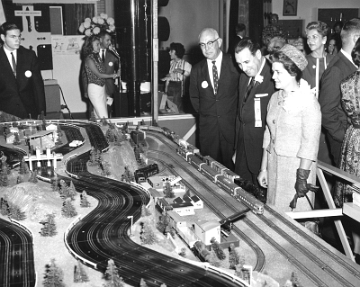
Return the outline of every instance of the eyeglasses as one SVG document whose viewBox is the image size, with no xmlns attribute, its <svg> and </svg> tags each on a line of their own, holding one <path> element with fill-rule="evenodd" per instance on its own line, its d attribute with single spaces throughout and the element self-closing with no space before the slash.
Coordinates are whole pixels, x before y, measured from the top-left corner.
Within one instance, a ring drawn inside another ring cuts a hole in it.
<svg viewBox="0 0 360 287">
<path fill-rule="evenodd" d="M 201 49 L 205 49 L 207 45 L 208 48 L 212 48 L 214 44 L 219 38 L 218 38 L 212 41 L 210 41 L 206 43 L 199 43 L 199 45 Z"/>
</svg>

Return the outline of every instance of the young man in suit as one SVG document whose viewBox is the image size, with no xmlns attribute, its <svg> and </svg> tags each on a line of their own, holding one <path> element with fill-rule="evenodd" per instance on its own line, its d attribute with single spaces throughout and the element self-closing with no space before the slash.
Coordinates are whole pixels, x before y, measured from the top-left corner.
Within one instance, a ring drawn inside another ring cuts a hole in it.
<svg viewBox="0 0 360 287">
<path fill-rule="evenodd" d="M 118 59 L 114 53 L 108 49 L 111 44 L 112 37 L 106 30 L 102 30 L 99 34 L 100 40 L 100 52 L 99 54 L 102 59 L 106 74 L 112 74 L 116 73 L 119 68 L 119 63 Z M 109 78 L 105 80 L 105 85 L 106 93 L 108 96 L 108 105 L 109 115 L 111 115 L 111 109 L 114 97 L 117 92 L 117 88 L 113 79 Z"/>
<path fill-rule="evenodd" d="M 206 28 L 199 34 L 199 45 L 203 54 L 206 58 L 194 66 L 190 75 L 190 98 L 195 111 L 199 114 L 199 134 L 200 150 L 202 155 L 208 155 L 231 169 L 233 168 L 232 157 L 234 149 L 235 131 L 235 123 L 237 100 L 237 94 L 239 74 L 232 61 L 230 55 L 224 54 L 221 50 L 222 40 L 219 36 L 217 31 L 211 28 Z"/>
<path fill-rule="evenodd" d="M 236 151 L 235 172 L 243 178 L 251 181 L 254 185 L 258 186 L 257 177 L 261 166 L 262 152 L 262 146 L 266 122 L 267 106 L 270 99 L 275 90 L 274 84 L 272 80 L 271 64 L 267 60 L 261 53 L 259 45 L 248 38 L 245 38 L 240 41 L 235 49 L 235 58 L 240 68 L 243 72 L 240 77 L 238 111 L 236 121 Z"/>
<path fill-rule="evenodd" d="M 20 45 L 21 41 L 21 35 L 20 30 L 14 23 L 4 22 L 0 28 L 0 34 L 3 45 L 0 49 L 0 110 L 21 118 L 28 118 L 37 119 L 39 115 L 46 113 L 46 107 L 44 86 L 39 67 L 38 60 L 34 51 L 26 49 Z"/>
<path fill-rule="evenodd" d="M 352 61 L 351 52 L 357 40 L 360 36 L 360 19 L 355 18 L 345 23 L 341 32 L 342 48 L 338 54 L 334 57 L 325 71 L 321 79 L 319 99 L 322 113 L 322 126 L 325 128 L 331 154 L 333 158 L 335 165 L 339 166 L 340 161 L 341 147 L 348 124 L 347 117 L 341 106 L 341 94 L 340 85 L 341 81 L 349 75 L 356 71 L 357 67 Z"/>
</svg>

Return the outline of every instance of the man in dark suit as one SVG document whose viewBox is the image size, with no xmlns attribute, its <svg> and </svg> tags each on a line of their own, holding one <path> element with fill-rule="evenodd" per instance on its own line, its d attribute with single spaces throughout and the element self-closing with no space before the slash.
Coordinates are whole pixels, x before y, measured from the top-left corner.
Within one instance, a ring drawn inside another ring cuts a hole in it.
<svg viewBox="0 0 360 287">
<path fill-rule="evenodd" d="M 321 79 L 321 87 L 319 97 L 319 102 L 321 106 L 322 116 L 322 126 L 325 128 L 331 154 L 333 158 L 335 165 L 339 166 L 341 154 L 341 147 L 348 124 L 346 115 L 341 106 L 341 94 L 340 85 L 341 81 L 349 75 L 356 71 L 357 68 L 353 62 L 351 56 L 351 52 L 356 42 L 360 35 L 360 19 L 355 18 L 345 23 L 341 32 L 342 48 L 330 63 L 323 75 Z"/>
<path fill-rule="evenodd" d="M 19 28 L 14 23 L 4 22 L 0 28 L 0 34 L 3 45 L 0 49 L 0 110 L 21 118 L 31 118 L 35 119 L 43 113 L 45 116 L 46 110 L 45 94 L 43 80 L 40 71 L 37 57 L 33 51 L 20 46 L 21 33 Z"/>
<path fill-rule="evenodd" d="M 254 185 L 258 186 L 257 177 L 261 166 L 262 154 L 263 150 L 262 145 L 266 122 L 267 106 L 270 99 L 275 90 L 274 84 L 272 80 L 271 64 L 267 60 L 261 53 L 259 44 L 252 42 L 250 38 L 245 38 L 240 41 L 235 49 L 235 58 L 240 68 L 243 72 L 240 77 L 238 114 L 236 120 L 236 153 L 235 172 L 243 178 L 251 181 Z"/>
<path fill-rule="evenodd" d="M 116 73 L 119 67 L 119 63 L 118 59 L 114 53 L 108 49 L 110 47 L 112 38 L 110 34 L 106 30 L 102 30 L 99 34 L 100 40 L 100 52 L 99 54 L 102 59 L 106 74 L 112 74 Z M 113 100 L 115 95 L 118 91 L 114 81 L 112 78 L 105 79 L 106 83 L 105 82 L 106 93 L 108 96 L 108 103 L 109 117 L 111 114 L 111 110 Z"/>
<path fill-rule="evenodd" d="M 222 40 L 219 36 L 217 31 L 211 28 L 206 28 L 199 34 L 199 44 L 203 54 L 206 58 L 194 66 L 190 75 L 190 98 L 195 111 L 199 114 L 199 134 L 200 150 L 202 155 L 208 155 L 231 169 L 233 168 L 232 157 L 234 149 L 235 131 L 235 123 L 239 74 L 232 61 L 230 55 L 224 54 L 221 50 Z"/>
</svg>

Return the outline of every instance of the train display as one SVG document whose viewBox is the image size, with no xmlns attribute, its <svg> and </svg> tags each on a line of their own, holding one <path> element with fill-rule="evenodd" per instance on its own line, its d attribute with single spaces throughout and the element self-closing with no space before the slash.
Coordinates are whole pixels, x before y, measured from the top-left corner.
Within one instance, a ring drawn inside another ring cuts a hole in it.
<svg viewBox="0 0 360 287">
<path fill-rule="evenodd" d="M 241 202 L 256 214 L 263 214 L 264 210 L 264 203 L 259 200 L 254 196 L 235 183 L 241 181 L 240 176 L 230 170 L 209 156 L 202 156 L 197 148 L 187 142 L 168 128 L 164 128 L 153 126 L 139 125 L 141 126 L 128 126 L 129 130 L 133 130 L 137 129 L 145 131 L 147 130 L 164 134 L 168 138 L 178 145 L 177 154 L 179 155 L 190 164 L 195 167 L 198 171 L 215 183 L 233 197 Z"/>
</svg>

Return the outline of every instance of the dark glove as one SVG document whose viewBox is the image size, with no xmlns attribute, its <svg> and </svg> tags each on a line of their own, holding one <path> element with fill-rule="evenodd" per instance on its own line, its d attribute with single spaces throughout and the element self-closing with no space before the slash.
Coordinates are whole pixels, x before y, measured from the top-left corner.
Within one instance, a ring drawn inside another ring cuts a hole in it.
<svg viewBox="0 0 360 287">
<path fill-rule="evenodd" d="M 304 197 L 309 190 L 307 183 L 307 180 L 309 176 L 310 172 L 310 170 L 306 170 L 299 168 L 297 169 L 296 178 L 295 188 L 297 195 L 297 197 L 302 198 L 300 197 Z"/>
</svg>

